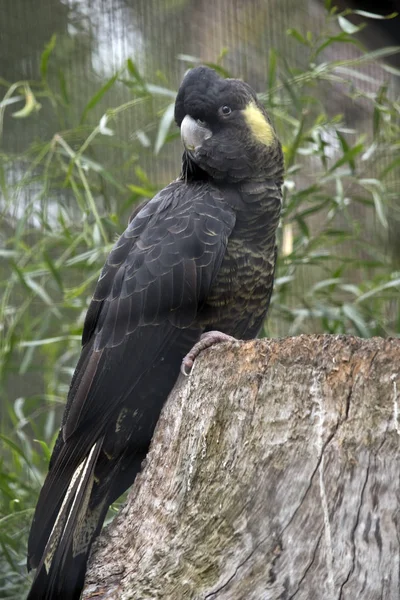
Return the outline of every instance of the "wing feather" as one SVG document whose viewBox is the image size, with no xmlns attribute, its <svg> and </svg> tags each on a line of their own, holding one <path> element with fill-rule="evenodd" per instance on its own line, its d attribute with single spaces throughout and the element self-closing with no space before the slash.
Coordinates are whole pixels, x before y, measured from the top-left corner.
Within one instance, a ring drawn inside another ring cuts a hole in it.
<svg viewBox="0 0 400 600">
<path fill-rule="evenodd" d="M 142 402 L 135 399 L 135 388 L 141 380 L 153 380 L 154 366 L 172 353 L 175 361 L 184 355 L 202 332 L 196 319 L 221 265 L 229 236 L 235 224 L 235 213 L 221 198 L 218 191 L 202 183 L 197 191 L 179 180 L 166 188 L 135 214 L 127 229 L 113 248 L 101 273 L 84 325 L 82 354 L 72 381 L 62 426 L 62 433 L 57 442 L 49 473 L 39 499 L 31 532 L 29 546 L 32 566 L 38 563 L 74 473 L 88 455 L 96 442 L 104 435 L 107 440 L 107 428 L 117 419 L 122 407 L 128 402 Z M 147 408 L 139 404 L 142 411 Z"/>
<path fill-rule="evenodd" d="M 85 330 L 89 327 L 91 334 L 84 332 L 86 343 L 92 336 L 94 340 L 93 352 L 107 351 L 107 364 L 123 363 L 120 347 L 127 343 L 128 337 L 132 348 L 134 344 L 142 355 L 146 352 L 149 366 L 157 357 L 157 346 L 149 352 L 150 344 L 145 342 L 158 336 L 145 334 L 135 339 L 140 329 L 162 324 L 166 320 L 172 330 L 163 332 L 167 339 L 176 337 L 172 327 L 189 327 L 204 302 L 222 261 L 229 236 L 235 224 L 235 213 L 221 198 L 218 191 L 204 185 L 195 190 L 180 180 L 167 187 L 137 213 L 111 252 L 101 275 L 94 294 L 95 308 L 89 308 Z M 101 414 L 102 402 L 92 402 L 91 391 L 86 385 L 83 391 L 77 389 L 70 400 L 71 404 L 87 403 L 91 406 L 90 419 L 104 426 L 105 422 Z M 88 410 L 70 410 L 65 426 L 69 436 L 81 426 L 81 416 Z M 124 400 L 125 394 L 122 390 L 114 399 L 116 409 Z M 105 376 L 97 370 L 95 378 L 100 380 Z M 115 349 L 115 361 L 111 352 L 111 348 Z M 141 359 L 141 369 L 147 368 Z M 106 377 L 110 377 L 108 366 Z"/>
</svg>

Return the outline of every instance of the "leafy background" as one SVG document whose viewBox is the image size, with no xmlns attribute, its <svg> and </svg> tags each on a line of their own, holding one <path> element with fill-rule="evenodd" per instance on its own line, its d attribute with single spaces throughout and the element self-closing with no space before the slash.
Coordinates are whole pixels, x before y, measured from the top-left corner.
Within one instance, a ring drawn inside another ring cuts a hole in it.
<svg viewBox="0 0 400 600">
<path fill-rule="evenodd" d="M 1 433 L 0 486 L 0 596 L 21 599 L 30 581 L 25 570 L 25 547 L 29 524 L 57 431 L 70 380 L 80 349 L 80 338 L 85 312 L 102 264 L 115 239 L 124 228 L 132 208 L 176 177 L 179 171 L 180 145 L 173 119 L 173 104 L 179 77 L 201 59 L 173 50 L 177 68 L 171 73 L 126 56 L 112 72 L 98 64 L 91 85 L 84 88 L 81 75 L 68 70 L 66 55 L 74 57 L 86 46 L 73 10 L 69 16 L 77 31 L 74 35 L 47 35 L 35 76 L 16 79 L 12 73 L 0 78 L 3 95 L 0 105 L 0 196 L 2 218 L 0 228 L 1 343 L 0 352 Z M 400 50 L 393 46 L 366 50 L 359 40 L 366 23 L 382 17 L 357 11 L 338 12 L 327 2 L 314 30 L 291 26 L 284 30 L 287 52 L 269 45 L 267 66 L 255 72 L 222 44 L 200 57 L 224 75 L 243 76 L 256 86 L 283 143 L 286 163 L 283 224 L 279 233 L 281 249 L 272 307 L 262 335 L 281 336 L 315 332 L 367 336 L 400 336 L 400 226 L 399 202 L 400 136 L 399 72 L 391 61 Z M 173 2 L 165 14 L 184 9 L 185 2 Z"/>
</svg>

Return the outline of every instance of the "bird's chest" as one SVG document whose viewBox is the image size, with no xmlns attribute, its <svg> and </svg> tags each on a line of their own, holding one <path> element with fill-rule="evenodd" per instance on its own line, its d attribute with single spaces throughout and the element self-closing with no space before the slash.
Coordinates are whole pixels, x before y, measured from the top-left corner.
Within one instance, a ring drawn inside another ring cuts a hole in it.
<svg viewBox="0 0 400 600">
<path fill-rule="evenodd" d="M 249 333 L 252 338 L 264 317 L 267 310 L 273 282 L 273 276 L 275 261 L 275 225 L 270 229 L 270 223 L 257 216 L 253 219 L 240 221 L 230 237 L 225 255 L 218 274 L 210 291 L 203 314 L 207 329 L 218 329 L 236 337 L 246 338 Z"/>
<path fill-rule="evenodd" d="M 253 244 L 246 243 L 241 239 L 237 237 L 233 237 L 230 241 L 218 274 L 209 294 L 208 300 L 208 304 L 215 306 L 225 306 L 229 304 L 234 304 L 239 302 L 241 298 L 246 298 L 250 296 L 253 289 L 257 284 L 267 259 L 265 252 Z"/>
</svg>

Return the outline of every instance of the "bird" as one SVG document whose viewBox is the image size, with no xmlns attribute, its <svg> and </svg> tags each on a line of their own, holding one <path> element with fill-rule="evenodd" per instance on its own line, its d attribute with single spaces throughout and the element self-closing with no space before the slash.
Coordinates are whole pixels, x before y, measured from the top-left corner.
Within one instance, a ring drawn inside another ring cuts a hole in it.
<svg viewBox="0 0 400 600">
<path fill-rule="evenodd" d="M 175 122 L 180 129 L 183 151 L 180 176 L 135 211 L 126 228 L 113 247 L 100 274 L 84 323 L 81 352 L 71 383 L 61 425 L 35 511 L 28 541 L 28 570 L 37 569 L 27 600 L 76 600 L 80 598 L 91 546 L 101 530 L 108 508 L 133 482 L 147 453 L 160 412 L 181 371 L 188 375 L 196 357 L 206 347 L 231 338 L 248 340 L 257 337 L 267 313 L 272 293 L 277 254 L 276 233 L 280 220 L 284 163 L 281 145 L 268 115 L 252 87 L 240 79 L 225 78 L 209 67 L 201 65 L 189 70 L 183 78 L 175 100 Z"/>
</svg>

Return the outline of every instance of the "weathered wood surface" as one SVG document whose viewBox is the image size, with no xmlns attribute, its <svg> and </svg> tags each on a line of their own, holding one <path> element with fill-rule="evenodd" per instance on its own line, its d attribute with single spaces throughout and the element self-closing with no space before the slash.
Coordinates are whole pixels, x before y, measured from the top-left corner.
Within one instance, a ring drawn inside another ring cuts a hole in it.
<svg viewBox="0 0 400 600">
<path fill-rule="evenodd" d="M 204 352 L 196 362 L 190 378 L 180 378 L 162 414 L 145 467 L 131 491 L 127 505 L 98 541 L 87 576 L 84 599 L 145 600 L 149 599 L 244 600 L 399 600 L 400 594 L 400 427 L 398 416 L 400 381 L 400 340 L 362 339 L 340 336 L 300 336 L 295 338 L 226 344 Z"/>
</svg>

